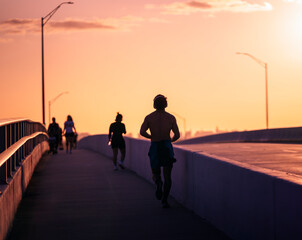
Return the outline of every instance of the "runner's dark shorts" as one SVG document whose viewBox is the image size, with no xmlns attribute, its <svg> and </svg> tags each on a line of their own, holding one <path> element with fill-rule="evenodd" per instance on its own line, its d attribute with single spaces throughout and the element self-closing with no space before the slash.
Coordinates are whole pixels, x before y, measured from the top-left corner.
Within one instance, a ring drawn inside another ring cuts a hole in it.
<svg viewBox="0 0 302 240">
<path fill-rule="evenodd" d="M 152 142 L 149 151 L 148 155 L 149 155 L 151 167 L 153 169 L 170 166 L 172 167 L 174 162 L 176 162 L 176 158 L 175 160 L 174 155 L 173 147 L 170 140 L 165 140 L 164 141 Z"/>
<path fill-rule="evenodd" d="M 125 147 L 125 143 L 124 139 L 119 139 L 117 140 L 113 139 L 111 143 L 111 147 L 114 148 L 124 149 Z"/>
</svg>

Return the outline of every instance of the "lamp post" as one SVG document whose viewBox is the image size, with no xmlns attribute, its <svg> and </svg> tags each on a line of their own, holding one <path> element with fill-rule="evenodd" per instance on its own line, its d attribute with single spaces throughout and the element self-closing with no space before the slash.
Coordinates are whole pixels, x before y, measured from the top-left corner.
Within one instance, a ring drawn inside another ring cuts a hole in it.
<svg viewBox="0 0 302 240">
<path fill-rule="evenodd" d="M 58 95 L 47 103 L 49 103 L 49 125 L 51 122 L 51 104 L 53 104 L 58 98 L 64 94 L 68 94 L 70 92 L 65 91 L 67 92 L 63 92 Z"/>
<path fill-rule="evenodd" d="M 61 6 L 61 5 L 66 4 L 73 4 L 73 2 L 63 2 L 60 4 L 53 10 L 44 17 L 41 18 L 41 37 L 42 45 L 41 43 L 42 51 L 42 112 L 43 124 L 45 124 L 45 92 L 44 75 L 44 26 L 50 19 Z"/>
<path fill-rule="evenodd" d="M 184 139 L 186 139 L 186 119 L 178 114 L 174 112 L 171 113 L 175 115 L 182 120 L 184 125 Z"/>
<path fill-rule="evenodd" d="M 265 84 L 266 100 L 266 129 L 270 128 L 269 127 L 269 123 L 268 106 L 268 84 L 267 67 L 267 63 L 262 61 L 258 59 L 252 55 L 248 53 L 236 52 L 236 54 L 240 54 L 245 55 L 251 58 L 255 61 L 260 65 L 265 68 Z"/>
</svg>

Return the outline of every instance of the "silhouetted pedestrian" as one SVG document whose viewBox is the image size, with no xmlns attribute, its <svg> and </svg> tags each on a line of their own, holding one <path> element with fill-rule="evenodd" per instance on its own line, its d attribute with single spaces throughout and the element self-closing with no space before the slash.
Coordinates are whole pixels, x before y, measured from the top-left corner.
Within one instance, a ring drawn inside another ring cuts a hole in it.
<svg viewBox="0 0 302 240">
<path fill-rule="evenodd" d="M 68 153 L 68 151 L 71 155 L 72 151 L 74 138 L 75 132 L 76 134 L 76 129 L 74 125 L 74 123 L 71 116 L 69 114 L 67 117 L 67 121 L 65 121 L 64 126 L 63 134 L 65 134 L 66 142 L 66 153 Z"/>
<path fill-rule="evenodd" d="M 49 124 L 48 130 L 49 140 L 50 152 L 52 152 L 54 154 L 58 153 L 57 152 L 59 140 L 59 132 L 60 128 L 58 124 L 57 125 L 56 120 L 53 116 L 52 121 L 52 122 L 53 123 Z"/>
<path fill-rule="evenodd" d="M 171 143 L 179 139 L 180 135 L 176 119 L 174 116 L 165 111 L 165 109 L 167 106 L 167 101 L 165 96 L 161 95 L 157 95 L 154 99 L 153 107 L 157 110 L 146 116 L 140 130 L 140 134 L 145 137 L 151 140 L 151 144 L 148 155 L 149 155 L 153 175 L 153 179 L 156 185 L 156 198 L 162 201 L 162 205 L 165 209 L 169 207 L 168 198 L 172 184 L 171 174 L 174 162 L 175 162 L 173 147 Z M 161 177 L 161 167 L 163 167 L 164 185 L 161 178 Z M 170 134 L 172 130 L 174 135 L 171 140 Z M 147 133 L 148 128 L 152 134 Z M 165 188 L 162 191 L 162 185 Z"/>
<path fill-rule="evenodd" d="M 125 147 L 125 141 L 122 134 L 126 134 L 126 131 L 125 124 L 122 123 L 123 116 L 119 113 L 118 112 L 116 117 L 115 122 L 110 125 L 108 139 L 109 137 L 109 145 L 110 143 L 113 151 L 113 158 L 114 170 L 118 170 L 117 165 L 117 161 L 118 149 L 120 149 L 121 157 L 121 161 L 120 159 L 119 165 L 121 169 L 124 169 L 124 162 L 126 150 Z"/>
<path fill-rule="evenodd" d="M 58 144 L 59 150 L 63 150 L 62 136 L 63 132 L 61 127 L 59 127 L 59 132 L 58 136 L 59 134 L 59 139 Z"/>
</svg>

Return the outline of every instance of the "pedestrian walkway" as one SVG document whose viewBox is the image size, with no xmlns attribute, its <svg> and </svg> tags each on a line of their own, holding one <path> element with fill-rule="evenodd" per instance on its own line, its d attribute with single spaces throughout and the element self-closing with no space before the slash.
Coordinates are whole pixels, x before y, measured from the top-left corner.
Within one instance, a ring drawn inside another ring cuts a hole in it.
<svg viewBox="0 0 302 240">
<path fill-rule="evenodd" d="M 125 240 L 170 240 L 189 240 L 193 239 L 218 240 L 225 240 L 229 239 L 222 233 L 193 213 L 184 208 L 174 200 L 170 199 L 171 208 L 167 209 L 161 208 L 160 201 L 156 200 L 154 194 L 154 186 L 129 170 L 114 171 L 111 160 L 99 154 L 85 150 L 75 150 L 71 155 L 61 151 L 59 154 L 43 158 L 38 166 L 17 212 L 11 233 L 8 238 L 10 240 L 23 239 L 57 239 L 76 239 Z"/>
</svg>

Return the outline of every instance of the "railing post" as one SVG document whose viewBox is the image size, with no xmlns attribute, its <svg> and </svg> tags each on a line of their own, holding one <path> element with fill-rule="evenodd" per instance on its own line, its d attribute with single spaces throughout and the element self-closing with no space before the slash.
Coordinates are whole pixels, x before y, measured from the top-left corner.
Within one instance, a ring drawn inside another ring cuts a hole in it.
<svg viewBox="0 0 302 240">
<path fill-rule="evenodd" d="M 7 162 L 7 177 L 8 177 L 12 175 L 12 163 L 13 159 L 12 158 L 14 157 L 10 157 L 8 161 Z M 11 123 L 9 126 L 9 136 L 8 134 L 9 140 L 8 139 L 9 146 L 7 147 L 10 147 L 13 143 L 13 127 Z"/>
<path fill-rule="evenodd" d="M 3 164 L 0 168 L 0 179 L 1 183 L 3 183 L 7 184 L 7 162 Z"/>
<path fill-rule="evenodd" d="M 3 127 L 0 127 L 0 153 L 4 151 L 5 149 L 5 126 L 1 126 Z"/>
<path fill-rule="evenodd" d="M 25 123 L 23 120 L 21 123 L 21 137 L 22 139 L 25 135 L 24 128 Z M 24 151 L 24 144 L 21 148 L 21 155 L 20 164 L 22 162 L 25 156 Z"/>
<path fill-rule="evenodd" d="M 11 177 L 12 175 L 12 171 L 15 171 L 17 167 L 17 151 L 12 157 L 12 162 L 11 173 Z M 17 123 L 13 124 L 13 144 L 17 142 L 18 140 Z"/>
<path fill-rule="evenodd" d="M 25 145 L 23 145 L 21 149 L 21 152 L 22 162 L 25 157 Z M 22 137 L 25 137 L 25 121 L 23 121 L 22 124 Z"/>
<path fill-rule="evenodd" d="M 0 168 L 0 181 L 3 183 L 7 184 L 7 162 L 3 164 Z M 8 127 L 6 124 L 4 127 L 4 152 L 8 147 Z"/>
<path fill-rule="evenodd" d="M 21 160 L 21 148 L 17 151 L 16 156 L 16 165 L 19 166 L 20 166 Z M 17 124 L 17 139 L 20 140 L 22 138 L 21 133 L 21 124 L 23 123 L 19 122 Z"/>
</svg>

